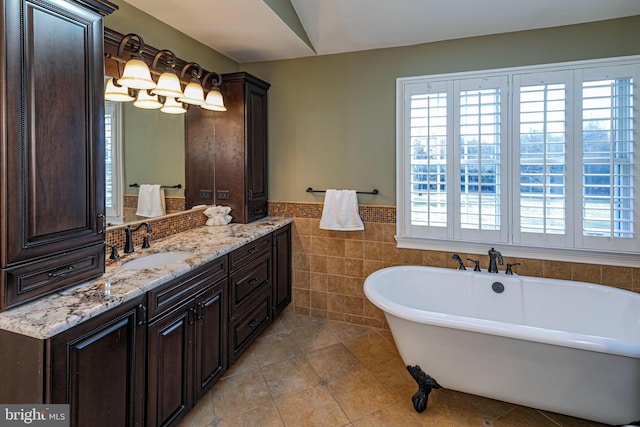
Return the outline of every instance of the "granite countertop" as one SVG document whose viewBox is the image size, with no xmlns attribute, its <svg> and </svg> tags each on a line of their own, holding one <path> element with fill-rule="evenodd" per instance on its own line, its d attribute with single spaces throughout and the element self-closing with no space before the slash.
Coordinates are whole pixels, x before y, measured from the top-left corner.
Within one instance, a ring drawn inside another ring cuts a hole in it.
<svg viewBox="0 0 640 427">
<path fill-rule="evenodd" d="M 248 224 L 231 224 L 223 226 L 200 227 L 152 242 L 151 248 L 143 250 L 138 249 L 117 262 L 107 266 L 105 274 L 100 277 L 0 313 L 0 329 L 40 339 L 49 338 L 101 313 L 130 300 L 197 267 L 215 259 L 292 222 L 289 218 L 268 217 Z M 193 254 L 184 261 L 155 268 L 139 270 L 124 269 L 119 266 L 126 262 L 149 254 L 169 251 L 187 251 Z"/>
</svg>

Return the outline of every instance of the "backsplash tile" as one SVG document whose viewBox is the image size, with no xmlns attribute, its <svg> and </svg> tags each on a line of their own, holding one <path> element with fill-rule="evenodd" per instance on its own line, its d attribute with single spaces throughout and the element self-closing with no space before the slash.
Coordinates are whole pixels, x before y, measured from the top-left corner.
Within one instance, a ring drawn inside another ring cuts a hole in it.
<svg viewBox="0 0 640 427">
<path fill-rule="evenodd" d="M 148 218 L 135 222 L 129 225 L 135 226 L 144 221 L 150 223 L 152 230 L 152 234 L 148 237 L 153 246 L 153 241 L 197 227 L 205 225 L 207 218 L 203 213 L 204 207 L 180 212 L 156 218 Z M 117 245 L 119 254 L 124 256 L 125 236 L 124 228 L 126 228 L 127 224 L 107 228 L 106 237 L 106 259 L 107 263 L 112 262 L 109 258 L 112 245 Z M 133 244 L 136 249 L 140 248 L 143 242 L 144 230 L 133 234 Z"/>
<path fill-rule="evenodd" d="M 375 327 L 386 327 L 385 315 L 364 296 L 363 285 L 365 279 L 369 274 L 382 268 L 397 265 L 420 265 L 451 268 L 457 268 L 457 263 L 451 259 L 452 252 L 403 249 L 396 248 L 395 233 L 396 207 L 359 205 L 359 212 L 365 226 L 365 231 L 347 232 L 320 230 L 319 223 L 322 212 L 322 203 L 269 202 L 269 215 L 289 217 L 294 220 L 292 244 L 293 274 L 293 300 L 287 310 L 291 312 Z M 520 266 L 514 267 L 514 272 L 531 276 L 595 282 L 640 293 L 640 268 L 619 267 L 584 263 L 576 263 L 505 257 L 505 263 L 521 262 Z M 482 266 L 488 265 L 488 256 L 484 254 L 459 254 L 463 258 L 479 259 Z"/>
</svg>

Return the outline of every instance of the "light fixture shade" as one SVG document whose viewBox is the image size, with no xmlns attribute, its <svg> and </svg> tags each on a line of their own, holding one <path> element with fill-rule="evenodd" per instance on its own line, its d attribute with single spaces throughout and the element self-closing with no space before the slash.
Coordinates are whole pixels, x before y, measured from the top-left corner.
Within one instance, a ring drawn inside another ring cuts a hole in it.
<svg viewBox="0 0 640 427">
<path fill-rule="evenodd" d="M 213 87 L 208 93 L 205 100 L 204 104 L 201 105 L 202 108 L 215 111 L 228 111 L 224 105 L 223 99 L 222 95 L 217 88 Z"/>
<path fill-rule="evenodd" d="M 204 96 L 204 92 L 202 87 L 199 81 L 193 79 L 186 87 L 184 91 L 184 95 L 178 98 L 179 101 L 190 104 L 199 106 L 205 103 Z"/>
<path fill-rule="evenodd" d="M 118 86 L 114 84 L 115 80 L 114 78 L 110 78 L 106 83 L 105 92 L 105 100 L 119 102 L 129 102 L 134 100 L 135 98 L 129 95 L 128 88 L 123 86 Z"/>
<path fill-rule="evenodd" d="M 156 86 L 155 82 L 151 79 L 150 70 L 143 60 L 131 57 L 132 58 L 127 61 L 122 77 L 117 80 L 118 84 L 127 87 L 137 89 L 152 89 Z"/>
<path fill-rule="evenodd" d="M 155 88 L 151 90 L 151 93 L 162 96 L 175 98 L 182 97 L 183 93 L 181 87 L 180 81 L 176 74 L 171 72 L 165 72 L 160 75 L 157 84 Z"/>
<path fill-rule="evenodd" d="M 140 90 L 136 99 L 133 103 L 134 106 L 143 109 L 160 109 L 163 105 L 158 100 L 157 95 L 151 95 L 145 90 Z"/>
<path fill-rule="evenodd" d="M 182 103 L 177 101 L 174 97 L 167 97 L 163 106 L 161 109 L 162 112 L 170 114 L 182 114 L 186 113 L 187 109 L 183 105 Z"/>
</svg>

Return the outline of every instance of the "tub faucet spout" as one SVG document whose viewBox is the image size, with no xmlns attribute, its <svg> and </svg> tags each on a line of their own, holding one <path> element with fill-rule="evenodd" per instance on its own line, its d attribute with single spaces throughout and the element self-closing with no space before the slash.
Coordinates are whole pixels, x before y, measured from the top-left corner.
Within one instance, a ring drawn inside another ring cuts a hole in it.
<svg viewBox="0 0 640 427">
<path fill-rule="evenodd" d="M 459 265 L 458 269 L 461 270 L 466 270 L 464 263 L 461 258 L 457 253 L 454 253 L 451 258 L 456 261 L 457 261 Z"/>
<path fill-rule="evenodd" d="M 495 250 L 493 247 L 488 251 L 489 259 L 489 265 L 488 272 L 491 273 L 498 273 L 498 265 L 503 265 L 503 258 L 500 252 Z"/>
</svg>

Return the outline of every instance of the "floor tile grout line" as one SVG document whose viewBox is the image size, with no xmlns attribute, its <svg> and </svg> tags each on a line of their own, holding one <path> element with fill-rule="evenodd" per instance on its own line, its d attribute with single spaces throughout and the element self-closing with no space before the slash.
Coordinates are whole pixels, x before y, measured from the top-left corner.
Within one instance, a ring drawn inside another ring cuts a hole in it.
<svg viewBox="0 0 640 427">
<path fill-rule="evenodd" d="M 543 416 L 548 419 L 555 424 L 560 427 L 562 427 L 562 424 L 561 424 L 543 412 L 539 410 L 536 409 L 537 412 Z"/>
</svg>

